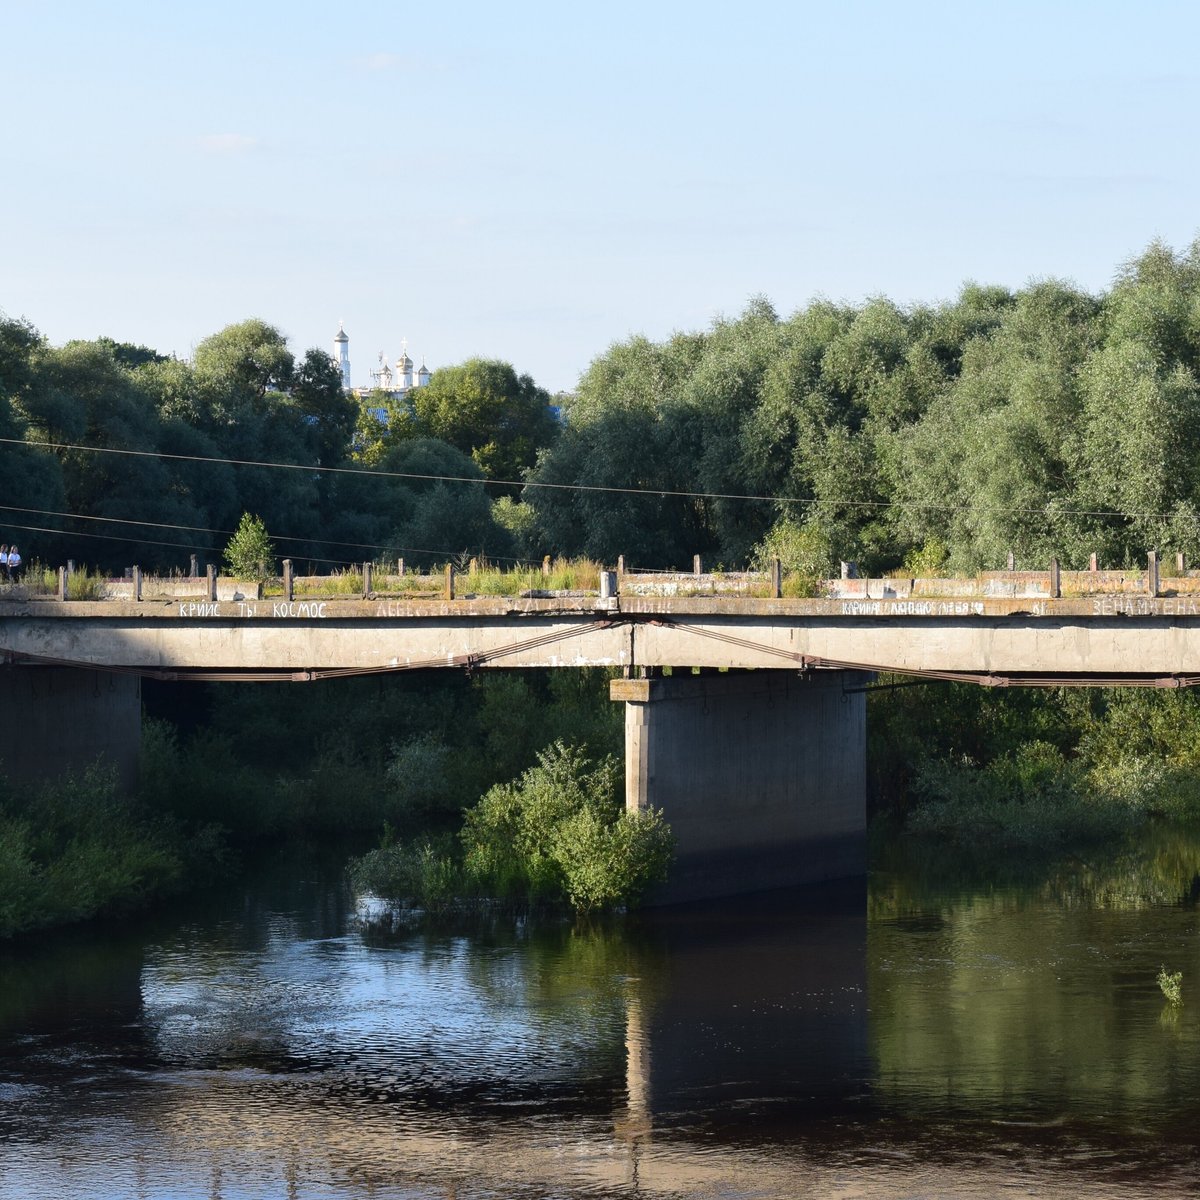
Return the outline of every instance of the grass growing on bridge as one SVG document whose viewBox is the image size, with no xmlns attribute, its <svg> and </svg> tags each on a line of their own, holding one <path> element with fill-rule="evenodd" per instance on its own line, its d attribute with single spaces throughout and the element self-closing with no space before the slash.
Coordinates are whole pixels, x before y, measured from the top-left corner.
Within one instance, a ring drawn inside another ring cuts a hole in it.
<svg viewBox="0 0 1200 1200">
<path fill-rule="evenodd" d="M 78 566 L 66 576 L 67 600 L 103 600 L 106 595 L 106 579 L 99 571 L 85 566 Z M 23 572 L 21 585 L 27 593 L 54 596 L 58 594 L 58 569 L 34 559 Z"/>
</svg>

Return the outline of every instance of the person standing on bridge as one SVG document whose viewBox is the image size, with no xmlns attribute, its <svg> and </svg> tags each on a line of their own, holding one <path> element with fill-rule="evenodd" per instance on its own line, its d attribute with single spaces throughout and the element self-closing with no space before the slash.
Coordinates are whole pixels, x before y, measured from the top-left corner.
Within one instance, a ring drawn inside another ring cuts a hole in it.
<svg viewBox="0 0 1200 1200">
<path fill-rule="evenodd" d="M 8 544 L 4 544 L 0 546 L 0 581 L 5 582 L 9 582 L 9 570 L 8 566 L 9 552 Z"/>
<path fill-rule="evenodd" d="M 7 563 L 6 569 L 9 581 L 15 584 L 19 582 L 20 571 L 22 562 L 21 556 L 18 551 L 18 547 L 15 544 L 8 548 Z"/>
</svg>

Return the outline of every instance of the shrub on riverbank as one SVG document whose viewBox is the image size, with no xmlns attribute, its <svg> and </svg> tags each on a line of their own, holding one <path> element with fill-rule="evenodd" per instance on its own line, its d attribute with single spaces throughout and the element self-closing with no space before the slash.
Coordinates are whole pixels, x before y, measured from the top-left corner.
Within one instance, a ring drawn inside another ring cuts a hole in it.
<svg viewBox="0 0 1200 1200">
<path fill-rule="evenodd" d="M 1036 740 L 981 767 L 965 761 L 928 760 L 918 768 L 914 783 L 914 802 L 906 824 L 913 833 L 938 835 L 967 848 L 991 847 L 995 849 L 1040 848 L 1100 840 L 1122 833 L 1145 818 L 1145 807 L 1122 789 L 1101 789 L 1091 786 L 1084 763 L 1067 759 L 1057 747 Z"/>
<path fill-rule="evenodd" d="M 466 811 L 461 837 L 461 858 L 429 842 L 407 844 L 390 841 L 351 864 L 351 878 L 356 888 L 389 899 L 410 901 L 434 910 L 457 900 L 492 898 L 521 906 L 568 905 L 579 913 L 635 904 L 649 886 L 665 879 L 673 845 L 670 832 L 659 811 L 631 815 L 622 808 L 618 795 L 620 768 L 612 757 L 592 762 L 583 752 L 558 742 L 538 755 L 538 762 L 514 781 L 492 787 L 475 806 Z"/>
<path fill-rule="evenodd" d="M 985 689 L 963 684 L 931 684 L 903 690 L 881 691 L 870 698 L 869 749 L 876 816 L 902 818 L 910 831 L 944 838 L 969 851 L 1014 848 L 1049 850 L 1116 837 L 1152 817 L 1193 819 L 1200 815 L 1200 695 L 1190 690 L 1168 692 L 1133 689 Z"/>
<path fill-rule="evenodd" d="M 95 766 L 81 774 L 35 788 L 18 788 L 0 781 L 0 937 L 79 921 L 103 914 L 134 909 L 163 894 L 175 891 L 220 857 L 220 844 L 210 831 L 184 831 L 181 825 L 155 818 L 139 801 L 119 794 L 114 774 Z"/>
<path fill-rule="evenodd" d="M 403 842 L 392 840 L 389 830 L 385 835 L 384 844 L 359 858 L 351 860 L 349 871 L 352 886 L 357 893 L 368 893 L 381 897 L 415 901 L 426 911 L 437 912 L 451 906 L 466 890 L 463 870 L 452 845 L 430 840 Z"/>
</svg>

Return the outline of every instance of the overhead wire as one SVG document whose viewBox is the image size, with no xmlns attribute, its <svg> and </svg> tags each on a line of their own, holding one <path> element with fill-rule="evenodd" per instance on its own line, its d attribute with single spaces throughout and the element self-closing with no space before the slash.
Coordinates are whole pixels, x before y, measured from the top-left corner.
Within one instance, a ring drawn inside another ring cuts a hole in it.
<svg viewBox="0 0 1200 1200">
<path fill-rule="evenodd" d="M 0 437 L 0 443 L 63 450 L 245 467 L 344 475 L 464 484 L 478 486 L 630 495 L 654 499 L 724 500 L 789 505 L 881 509 L 896 508 L 938 512 L 977 511 L 1009 514 L 1046 515 L 1050 504 L 1039 506 L 964 505 L 911 500 L 862 500 L 843 498 L 776 496 L 750 493 L 714 492 L 664 488 L 481 478 L 432 473 L 404 472 L 361 467 L 329 466 L 182 454 L 48 441 Z M 1057 507 L 1052 510 L 1056 515 L 1102 518 L 1151 519 L 1165 515 L 1161 513 L 1136 513 L 1096 509 Z"/>
<path fill-rule="evenodd" d="M 109 517 L 0 504 L 0 511 L 24 513 L 39 516 L 52 516 L 70 520 L 101 522 L 187 532 L 206 533 L 229 537 L 236 531 L 173 523 L 146 521 L 141 519 Z M 318 543 L 324 546 L 339 546 L 373 551 L 394 550 L 400 553 L 450 556 L 460 552 L 436 549 L 400 546 L 390 543 L 368 543 L 346 542 L 318 537 L 270 535 L 273 542 Z M 213 547 L 167 542 L 156 542 L 151 539 L 115 534 L 91 534 L 70 530 L 44 529 L 38 526 L 26 526 L 3 521 L 5 527 L 63 534 L 70 537 L 90 537 L 141 544 L 176 546 L 186 549 L 214 549 Z M 536 565 L 535 561 L 504 556 L 488 556 L 491 560 Z M 305 555 L 306 560 L 315 562 L 348 563 L 352 561 Z"/>
</svg>

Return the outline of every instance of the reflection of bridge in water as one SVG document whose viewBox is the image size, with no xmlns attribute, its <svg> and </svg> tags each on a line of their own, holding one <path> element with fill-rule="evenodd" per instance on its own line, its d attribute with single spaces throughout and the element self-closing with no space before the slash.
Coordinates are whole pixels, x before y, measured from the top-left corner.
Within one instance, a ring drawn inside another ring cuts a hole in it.
<svg viewBox="0 0 1200 1200">
<path fill-rule="evenodd" d="M 858 886 L 760 912 L 746 909 L 677 910 L 632 928 L 538 929 L 472 937 L 416 931 L 360 944 L 331 924 L 323 937 L 294 926 L 295 914 L 264 914 L 265 936 L 240 944 L 226 919 L 149 938 L 143 960 L 117 952 L 105 972 L 85 956 L 74 979 L 69 955 L 55 977 L 80 1003 L 97 1042 L 108 1047 L 81 1095 L 54 1091 L 24 1128 L 33 1146 L 27 1163 L 0 1149 L 5 1186 L 57 1184 L 64 1195 L 108 1136 L 129 1147 L 88 1180 L 95 1194 L 145 1195 L 193 1193 L 206 1178 L 212 1195 L 636 1195 L 723 1194 L 732 1183 L 762 1195 L 794 1196 L 797 1168 L 818 1176 L 826 1169 L 791 1144 L 767 1153 L 778 1121 L 828 1124 L 852 1096 L 861 1105 L 872 1069 L 867 1044 L 865 906 Z M 42 996 L 34 1011 L 75 1030 L 79 1022 Z M 0 1005 L 0 1035 L 32 1025 L 31 1013 L 15 1023 Z M 46 1028 L 39 1039 L 57 1044 L 61 1031 Z M 47 1061 L 30 1047 L 36 1071 Z"/>
<path fill-rule="evenodd" d="M 6 1078 L 25 1100 L 0 1110 L 0 1177 L 12 1195 L 411 1196 L 995 1196 L 1015 1186 L 1043 1195 L 1183 1193 L 1194 1176 L 1196 1141 L 1194 1022 L 1163 1026 L 1153 974 L 1161 953 L 1190 929 L 1190 914 L 1036 902 L 1030 894 L 912 895 L 902 879 L 873 893 L 869 919 L 861 886 L 665 911 L 613 928 L 516 927 L 508 920 L 465 931 L 420 929 L 388 936 L 348 937 L 333 895 L 283 890 L 268 903 L 231 895 L 215 913 L 160 927 L 122 948 L 46 946 L 38 995 L 22 995 L 29 971 L 13 971 L 0 1007 Z M 1174 894 L 1185 888 L 1196 864 L 1195 845 L 1163 847 Z M 1113 891 L 1132 897 L 1138 880 L 1113 877 Z"/>
<path fill-rule="evenodd" d="M 611 696 L 626 705 L 626 805 L 661 807 L 677 834 L 679 855 L 667 901 L 717 895 L 862 873 L 865 820 L 865 686 L 875 671 L 1003 686 L 1094 685 L 1177 687 L 1200 682 L 1200 602 L 1191 579 L 1157 581 L 1148 593 L 1138 580 L 1101 580 L 1115 591 L 1070 597 L 1067 584 L 1082 587 L 1077 574 L 1043 586 L 1040 580 L 936 597 L 918 581 L 843 580 L 841 594 L 813 600 L 639 596 L 532 598 L 260 600 L 253 599 L 0 603 L 0 723 L 8 731 L 6 767 L 15 776 L 33 776 L 107 755 L 132 780 L 139 740 L 138 678 L 305 681 L 426 669 L 619 668 Z"/>
</svg>

